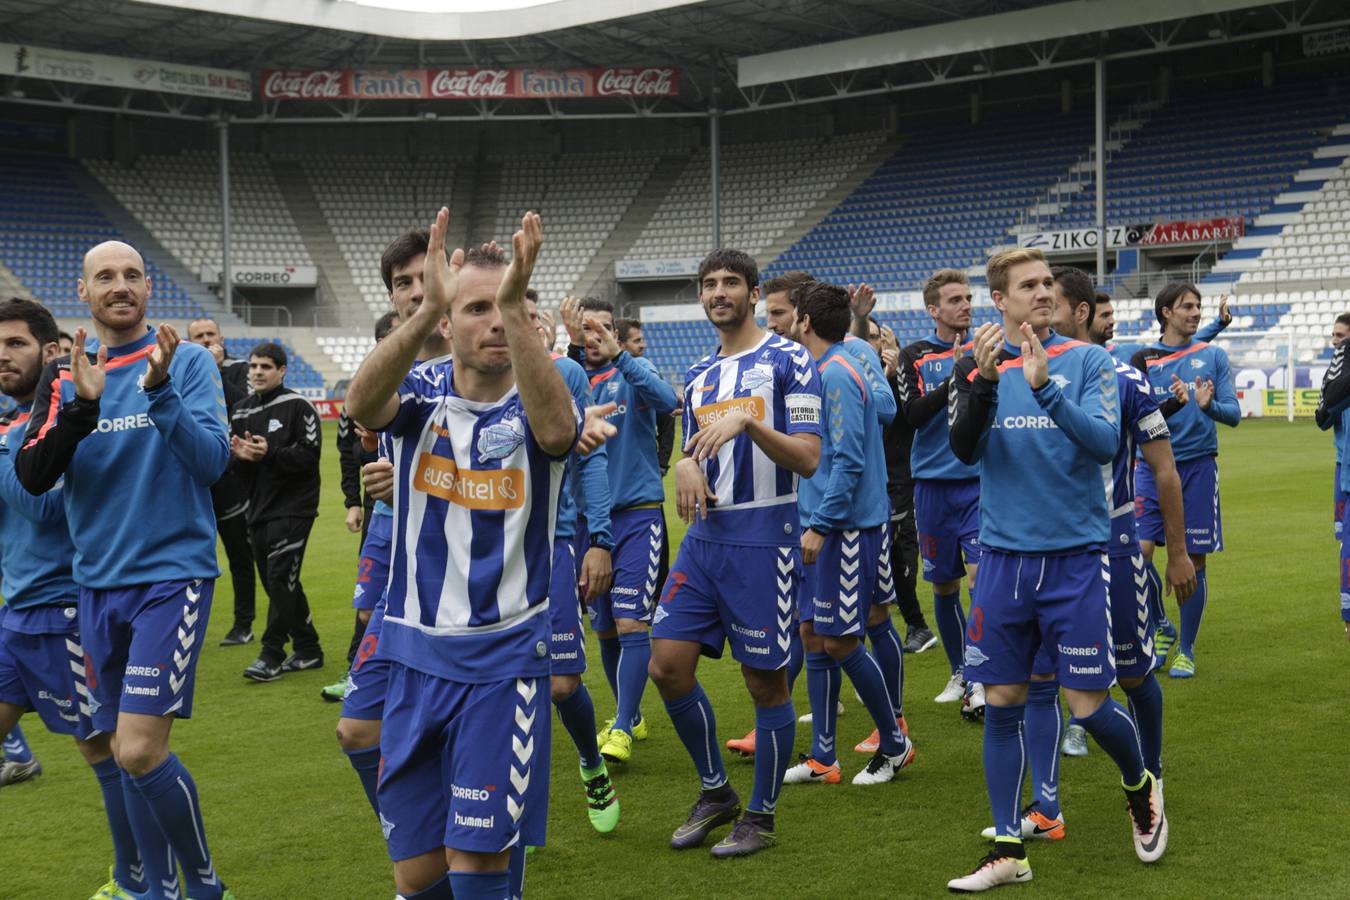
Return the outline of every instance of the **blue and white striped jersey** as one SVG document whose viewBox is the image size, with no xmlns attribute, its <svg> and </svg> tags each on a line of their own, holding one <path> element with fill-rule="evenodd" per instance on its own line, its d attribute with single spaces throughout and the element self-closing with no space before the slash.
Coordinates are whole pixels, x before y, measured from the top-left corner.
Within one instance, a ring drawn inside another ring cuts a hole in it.
<svg viewBox="0 0 1350 900">
<path fill-rule="evenodd" d="M 494 403 L 469 401 L 454 393 L 451 360 L 414 368 L 399 389 L 400 411 L 386 430 L 392 435 L 395 472 L 394 533 L 381 652 L 409 667 L 454 681 L 476 683 L 548 675 L 550 627 L 547 605 L 556 517 L 567 456 L 551 458 L 536 443 L 516 389 Z M 582 412 L 572 403 L 579 431 Z"/>
<path fill-rule="evenodd" d="M 702 427 L 708 426 L 730 412 L 741 411 L 785 434 L 805 433 L 821 435 L 821 388 L 814 362 L 803 346 L 770 333 L 752 349 L 729 356 L 712 355 L 702 359 L 688 370 L 684 387 L 683 432 L 686 443 Z M 722 543 L 769 546 L 797 544 L 800 532 L 796 501 L 797 475 L 773 462 L 744 432 L 721 447 L 717 456 L 701 465 L 716 500 L 706 520 L 697 517 L 687 533 L 691 537 Z"/>
</svg>

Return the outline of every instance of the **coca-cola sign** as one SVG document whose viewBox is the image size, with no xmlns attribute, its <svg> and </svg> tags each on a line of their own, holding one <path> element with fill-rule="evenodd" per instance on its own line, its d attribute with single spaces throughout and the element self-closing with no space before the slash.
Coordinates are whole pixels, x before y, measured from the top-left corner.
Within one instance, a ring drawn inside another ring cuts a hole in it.
<svg viewBox="0 0 1350 900">
<path fill-rule="evenodd" d="M 511 70 L 501 69 L 441 69 L 431 71 L 430 91 L 429 96 L 433 99 L 492 99 L 509 97 Z"/>
<path fill-rule="evenodd" d="M 263 98 L 277 100 L 398 100 L 421 99 L 460 100 L 611 98 L 657 98 L 678 96 L 681 70 L 668 67 L 613 67 L 557 70 L 525 68 L 515 69 L 446 68 L 394 70 L 268 70 L 263 73 Z"/>
<path fill-rule="evenodd" d="M 294 70 L 273 70 L 264 72 L 262 95 L 266 99 L 298 99 L 325 100 L 348 99 L 348 95 L 344 92 L 343 72 L 339 70 L 298 71 Z"/>
</svg>

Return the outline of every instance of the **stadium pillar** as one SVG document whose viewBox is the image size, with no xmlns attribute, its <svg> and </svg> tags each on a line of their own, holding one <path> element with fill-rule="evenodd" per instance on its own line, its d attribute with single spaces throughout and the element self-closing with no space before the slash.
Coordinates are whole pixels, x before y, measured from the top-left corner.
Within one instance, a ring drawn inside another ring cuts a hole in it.
<svg viewBox="0 0 1350 900">
<path fill-rule="evenodd" d="M 715 250 L 721 247 L 720 220 L 720 111 L 714 108 L 709 111 L 710 178 L 711 202 L 711 230 L 712 246 Z"/>
<path fill-rule="evenodd" d="M 227 313 L 233 313 L 232 294 L 232 269 L 230 255 L 231 240 L 230 233 L 229 139 L 228 119 L 223 112 L 217 122 L 219 141 L 220 188 L 222 226 L 222 264 L 221 269 L 222 301 Z"/>
<path fill-rule="evenodd" d="M 1105 285 L 1106 279 L 1105 166 L 1104 162 L 1105 142 L 1105 61 L 1099 57 L 1095 62 L 1095 180 L 1096 184 L 1097 276 L 1096 280 L 1099 285 Z"/>
</svg>

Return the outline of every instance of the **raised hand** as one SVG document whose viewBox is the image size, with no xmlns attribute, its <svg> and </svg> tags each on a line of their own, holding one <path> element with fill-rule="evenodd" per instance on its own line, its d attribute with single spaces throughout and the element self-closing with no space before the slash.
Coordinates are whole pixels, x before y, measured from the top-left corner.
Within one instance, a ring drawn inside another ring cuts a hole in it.
<svg viewBox="0 0 1350 900">
<path fill-rule="evenodd" d="M 896 373 L 898 365 L 898 351 L 890 347 L 883 347 L 880 354 L 883 366 L 883 372 L 888 378 Z"/>
<path fill-rule="evenodd" d="M 1039 389 L 1048 381 L 1048 357 L 1043 346 L 1029 323 L 1024 322 L 1020 327 L 1022 338 L 1021 350 L 1024 361 L 1023 366 L 1024 377 L 1029 385 L 1034 389 Z"/>
<path fill-rule="evenodd" d="M 621 348 L 613 332 L 606 328 L 598 316 L 588 312 L 584 317 L 585 337 L 587 349 L 595 349 L 606 359 L 613 360 L 621 353 Z"/>
<path fill-rule="evenodd" d="M 872 287 L 862 282 L 856 288 L 852 285 L 848 285 L 848 291 L 852 313 L 855 319 L 866 319 L 872 312 L 875 306 L 876 298 Z"/>
<path fill-rule="evenodd" d="M 1195 398 L 1201 410 L 1208 410 L 1214 397 L 1215 391 L 1215 386 L 1212 379 L 1207 379 L 1197 383 L 1195 391 Z"/>
<path fill-rule="evenodd" d="M 564 298 L 560 306 L 559 311 L 564 327 L 568 334 L 570 343 L 576 346 L 584 346 L 585 342 L 584 323 L 584 315 L 581 306 L 582 299 L 568 296 Z"/>
<path fill-rule="evenodd" d="M 105 384 L 107 353 L 106 347 L 100 346 L 96 358 L 96 363 L 91 364 L 85 351 L 87 332 L 82 326 L 76 330 L 73 336 L 73 343 L 71 357 L 71 373 L 77 395 L 80 399 L 91 400 L 99 399 L 103 392 Z"/>
<path fill-rule="evenodd" d="M 542 339 L 547 350 L 552 350 L 556 341 L 556 322 L 552 313 L 546 310 L 539 311 L 539 327 Z"/>
<path fill-rule="evenodd" d="M 457 293 L 458 277 L 464 261 L 464 252 L 458 248 L 447 258 L 445 244 L 448 222 L 448 208 L 441 207 L 431 228 L 424 272 L 424 296 L 421 307 L 436 315 L 437 319 L 448 314 L 453 300 Z"/>
<path fill-rule="evenodd" d="M 147 356 L 147 369 L 143 382 L 143 388 L 148 391 L 162 384 L 169 376 L 169 367 L 180 341 L 180 337 L 172 326 L 161 323 L 156 332 L 156 345 Z"/>
<path fill-rule="evenodd" d="M 607 421 L 607 416 L 618 410 L 617 403 L 610 402 L 603 404 L 586 407 L 582 430 L 578 440 L 577 449 L 583 455 L 589 454 L 617 434 L 617 428 Z"/>
<path fill-rule="evenodd" d="M 706 519 L 710 505 L 716 502 L 716 497 L 711 491 L 705 475 L 693 459 L 686 457 L 675 464 L 677 513 L 686 524 L 692 523 L 696 516 Z"/>
<path fill-rule="evenodd" d="M 512 235 L 512 258 L 497 293 L 497 303 L 502 306 L 523 303 L 525 293 L 543 242 L 542 224 L 539 215 L 533 212 L 528 212 L 522 217 L 521 228 Z"/>
<path fill-rule="evenodd" d="M 1229 325 L 1233 319 L 1233 315 L 1229 308 L 1230 295 L 1226 294 L 1221 294 L 1219 300 L 1219 312 L 1218 314 L 1220 323 L 1225 327 Z"/>
<path fill-rule="evenodd" d="M 995 382 L 999 380 L 998 358 L 1004 341 L 1004 335 L 1001 327 L 992 323 L 986 323 L 976 330 L 972 351 L 980 374 L 985 380 Z"/>
<path fill-rule="evenodd" d="M 1173 396 L 1179 404 L 1183 405 L 1189 402 L 1190 394 L 1187 385 L 1175 374 L 1173 374 L 1169 388 Z"/>
</svg>

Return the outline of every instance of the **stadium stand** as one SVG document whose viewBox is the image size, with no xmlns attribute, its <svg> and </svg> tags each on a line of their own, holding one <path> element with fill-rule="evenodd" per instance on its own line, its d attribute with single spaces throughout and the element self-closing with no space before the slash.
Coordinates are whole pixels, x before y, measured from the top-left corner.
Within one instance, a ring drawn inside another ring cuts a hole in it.
<svg viewBox="0 0 1350 900">
<path fill-rule="evenodd" d="M 518 156 L 504 160 L 493 232 L 501 241 L 518 229 L 522 213 L 532 209 L 542 215 L 547 235 L 532 281 L 542 300 L 551 305 L 577 290 L 579 278 L 642 187 L 659 157 L 652 153 L 615 151 L 603 153 L 569 155 L 561 158 Z"/>
<path fill-rule="evenodd" d="M 866 132 L 827 139 L 804 139 L 776 142 L 755 142 L 725 147 L 721 155 L 722 181 L 722 243 L 757 255 L 770 246 L 784 231 L 885 140 L 882 132 Z M 633 258 L 673 258 L 702 256 L 708 251 L 711 204 L 709 193 L 710 161 L 707 149 L 697 151 L 626 256 Z"/>
<path fill-rule="evenodd" d="M 316 339 L 320 347 L 341 369 L 346 376 L 354 374 L 360 363 L 374 346 L 374 339 L 369 336 L 343 335 L 319 335 Z M 386 295 L 384 302 L 387 308 L 388 301 Z"/>
<path fill-rule="evenodd" d="M 832 213 L 764 270 L 766 277 L 799 268 L 825 279 L 840 282 L 864 280 L 880 291 L 914 290 L 938 267 L 966 268 L 983 261 L 990 247 L 1004 244 L 1018 214 L 1043 194 L 1091 140 L 1091 116 L 1080 111 L 1056 119 L 1038 134 L 1038 141 L 1026 141 L 1026 118 L 1004 117 L 978 125 L 950 124 L 915 134 Z M 941 141 L 929 137 L 940 129 Z"/>
<path fill-rule="evenodd" d="M 425 227 L 431 211 L 438 205 L 456 202 L 452 192 L 456 161 L 448 157 L 417 158 L 372 156 L 297 156 L 331 230 L 365 306 L 369 309 L 372 319 L 389 309 L 388 295 L 380 275 L 379 260 L 382 249 L 395 236 L 413 227 Z"/>
<path fill-rule="evenodd" d="M 0 156 L 0 260 L 29 294 L 42 301 L 58 317 L 86 317 L 88 309 L 77 296 L 75 282 L 80 272 L 84 253 L 97 242 L 122 238 L 112 223 L 94 209 L 87 196 L 68 178 L 66 161 L 47 156 L 7 153 Z M 186 320 L 203 314 L 202 308 L 156 265 L 155 259 L 146 259 L 146 268 L 154 290 L 148 303 L 151 317 Z"/>
<path fill-rule="evenodd" d="M 132 166 L 94 160 L 87 161 L 88 168 L 141 223 L 191 271 L 196 272 L 204 265 L 220 267 L 221 224 L 217 158 L 213 153 L 186 150 L 180 154 L 140 156 Z M 232 263 L 236 265 L 312 265 L 311 257 L 288 210 L 265 158 L 257 154 L 237 153 L 231 156 L 231 213 Z"/>
</svg>

